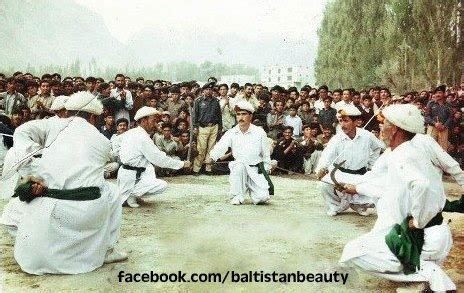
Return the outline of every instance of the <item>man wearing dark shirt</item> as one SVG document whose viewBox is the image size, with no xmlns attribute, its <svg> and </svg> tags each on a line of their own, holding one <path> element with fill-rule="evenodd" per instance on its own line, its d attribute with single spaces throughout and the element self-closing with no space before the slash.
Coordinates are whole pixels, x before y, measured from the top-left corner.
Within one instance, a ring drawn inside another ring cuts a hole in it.
<svg viewBox="0 0 464 293">
<path fill-rule="evenodd" d="M 440 145 L 446 152 L 448 148 L 448 143 L 449 129 L 452 119 L 452 113 L 451 106 L 445 100 L 445 95 L 446 87 L 443 85 L 436 88 L 435 93 L 435 101 L 429 101 L 426 107 L 426 112 L 425 121 L 427 124 L 427 134 L 433 137 Z"/>
<path fill-rule="evenodd" d="M 198 98 L 194 103 L 194 108 L 193 125 L 196 133 L 198 133 L 197 138 L 197 148 L 198 154 L 195 158 L 193 168 L 194 175 L 198 175 L 202 166 L 205 161 L 209 162 L 209 154 L 216 142 L 217 136 L 220 132 L 222 128 L 222 117 L 219 100 L 213 97 L 213 93 L 214 83 L 207 83 L 203 88 L 203 96 Z M 209 175 L 212 170 L 211 164 L 206 164 L 205 170 Z"/>
<path fill-rule="evenodd" d="M 100 131 L 106 138 L 111 139 L 111 136 L 116 133 L 116 129 L 114 123 L 115 125 L 114 117 L 112 113 L 110 113 L 106 115 L 104 119 L 105 124 L 102 126 Z"/>
<path fill-rule="evenodd" d="M 319 111 L 318 117 L 319 123 L 323 128 L 326 127 L 334 127 L 334 126 L 337 121 L 337 116 L 336 118 L 337 111 L 333 108 L 331 107 L 332 99 L 331 97 L 327 96 L 328 97 L 324 97 L 323 102 L 324 104 L 324 108 Z"/>
</svg>

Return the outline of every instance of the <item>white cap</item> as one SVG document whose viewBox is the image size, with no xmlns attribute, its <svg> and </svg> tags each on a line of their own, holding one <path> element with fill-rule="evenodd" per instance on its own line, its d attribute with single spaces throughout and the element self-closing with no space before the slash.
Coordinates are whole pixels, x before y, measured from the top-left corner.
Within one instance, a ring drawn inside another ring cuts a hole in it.
<svg viewBox="0 0 464 293">
<path fill-rule="evenodd" d="M 134 120 L 137 121 L 140 119 L 145 117 L 159 114 L 159 113 L 156 109 L 152 107 L 144 106 L 137 111 L 134 117 Z"/>
<path fill-rule="evenodd" d="M 240 100 L 234 105 L 234 109 L 235 111 L 244 110 L 248 111 L 252 113 L 254 113 L 255 110 L 253 106 L 250 102 L 244 100 Z"/>
<path fill-rule="evenodd" d="M 351 104 L 346 104 L 342 106 L 341 106 L 339 110 L 338 111 L 339 116 L 360 116 L 361 114 L 360 110 L 355 106 Z"/>
<path fill-rule="evenodd" d="M 395 104 L 387 107 L 382 111 L 382 115 L 390 122 L 394 125 L 400 128 L 413 133 L 424 133 L 425 129 L 424 124 L 424 118 L 419 109 L 415 105 L 409 104 Z"/>
<path fill-rule="evenodd" d="M 68 96 L 62 96 L 64 95 L 55 97 L 53 102 L 49 110 L 56 111 L 60 110 L 65 109 L 65 104 L 69 98 Z"/>
<path fill-rule="evenodd" d="M 89 92 L 84 91 L 80 91 L 71 95 L 65 103 L 65 108 L 68 110 L 87 112 L 92 114 L 99 115 L 103 112 L 103 106 L 96 96 Z"/>
<path fill-rule="evenodd" d="M 162 114 L 165 115 L 169 115 L 170 116 L 171 115 L 169 111 L 163 111 Z"/>
</svg>

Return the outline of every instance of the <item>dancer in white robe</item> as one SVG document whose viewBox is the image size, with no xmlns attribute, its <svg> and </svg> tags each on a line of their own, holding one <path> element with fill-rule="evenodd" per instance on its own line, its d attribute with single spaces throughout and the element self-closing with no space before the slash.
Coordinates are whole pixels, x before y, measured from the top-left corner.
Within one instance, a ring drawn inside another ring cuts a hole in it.
<svg viewBox="0 0 464 293">
<path fill-rule="evenodd" d="M 230 174 L 229 179 L 230 184 L 231 204 L 238 205 L 243 203 L 245 199 L 245 195 L 249 193 L 254 204 L 260 204 L 268 201 L 273 190 L 273 186 L 269 178 L 266 179 L 267 172 L 272 168 L 271 163 L 270 154 L 267 137 L 265 131 L 259 127 L 251 124 L 253 112 L 255 108 L 247 101 L 240 101 L 235 104 L 235 108 L 238 125 L 227 131 L 213 148 L 210 153 L 211 160 L 215 161 L 221 157 L 231 148 L 233 156 L 235 160 L 229 163 Z"/>
<path fill-rule="evenodd" d="M 429 282 L 430 288 L 435 291 L 456 290 L 455 285 L 440 267 L 448 255 L 452 245 L 452 237 L 448 226 L 444 221 L 440 224 L 427 225 L 441 213 L 445 202 L 445 195 L 441 175 L 437 173 L 428 156 L 423 150 L 415 146 L 411 140 L 414 133 L 420 133 L 424 131 L 424 120 L 419 110 L 414 105 L 393 105 L 386 108 L 382 113 L 386 117 L 382 131 L 382 137 L 391 148 L 391 152 L 386 152 L 373 167 L 373 173 L 380 170 L 387 171 L 387 176 L 381 176 L 385 181 L 383 185 L 377 182 L 374 186 L 383 186 L 382 190 L 374 188 L 376 194 L 380 195 L 377 205 L 378 218 L 374 227 L 371 231 L 349 242 L 345 247 L 340 261 L 343 265 L 357 267 L 379 276 L 395 281 L 408 282 Z M 404 274 L 402 264 L 395 254 L 391 251 L 386 242 L 386 236 L 396 224 L 402 223 L 408 216 L 412 217 L 409 221 L 409 229 L 424 229 L 424 243 L 420 256 L 420 269 L 411 274 Z M 352 194 L 361 193 L 370 186 L 367 181 L 354 186 L 350 184 L 345 185 L 346 192 Z"/>
<path fill-rule="evenodd" d="M 167 187 L 167 182 L 156 177 L 154 165 L 164 168 L 169 168 L 177 170 L 181 168 L 190 168 L 190 162 L 173 159 L 157 148 L 149 134 L 155 130 L 156 124 L 156 117 L 160 113 L 154 108 L 144 106 L 136 112 L 134 119 L 139 123 L 137 127 L 129 130 L 121 137 L 119 153 L 119 157 L 122 164 L 118 171 L 117 179 L 123 201 L 126 201 L 129 206 L 134 208 L 139 207 L 137 200 L 141 201 L 152 198 L 156 195 L 162 193 Z"/>
<path fill-rule="evenodd" d="M 322 152 L 316 170 L 317 176 L 322 182 L 320 183 L 321 191 L 327 205 L 327 215 L 334 216 L 346 210 L 350 207 L 360 215 L 367 215 L 367 208 L 372 207 L 375 203 L 375 199 L 367 196 L 358 194 L 354 196 L 351 196 L 335 189 L 332 181 L 327 173 L 333 169 L 333 163 L 340 163 L 345 161 L 342 167 L 335 172 L 335 177 L 341 181 L 346 182 L 345 177 L 354 177 L 365 174 L 371 168 L 378 157 L 384 145 L 371 132 L 356 127 L 355 121 L 356 117 L 362 114 L 354 105 L 344 105 L 338 112 L 342 131 L 338 132 L 335 136 L 331 138 L 326 147 Z"/>
<path fill-rule="evenodd" d="M 48 188 L 58 190 L 70 190 L 84 187 L 97 187 L 100 191 L 100 197 L 96 199 L 79 201 L 46 197 L 38 197 L 29 203 L 22 202 L 22 213 L 17 220 L 17 231 L 15 239 L 14 256 L 23 271 L 32 274 L 75 274 L 89 272 L 107 263 L 127 259 L 127 254 L 117 251 L 114 247 L 119 237 L 121 214 L 121 200 L 116 186 L 105 181 L 103 177 L 103 168 L 110 155 L 111 147 L 109 142 L 91 123 L 102 111 L 102 105 L 91 93 L 80 92 L 72 95 L 65 105 L 70 114 L 70 118 L 60 119 L 46 119 L 27 122 L 16 129 L 14 136 L 14 144 L 22 141 L 21 146 L 46 145 L 42 150 L 42 157 L 39 161 L 35 176 L 39 177 Z M 3 224 L 8 216 L 9 210 L 19 199 L 15 196 L 5 207 L 2 217 Z"/>
</svg>

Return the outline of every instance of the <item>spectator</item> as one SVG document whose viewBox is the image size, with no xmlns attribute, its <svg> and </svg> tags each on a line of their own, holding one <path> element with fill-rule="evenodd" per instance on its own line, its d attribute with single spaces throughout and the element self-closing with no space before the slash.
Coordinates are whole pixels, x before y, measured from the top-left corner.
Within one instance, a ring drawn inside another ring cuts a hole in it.
<svg viewBox="0 0 464 293">
<path fill-rule="evenodd" d="M 214 85 L 213 83 L 208 83 L 203 86 L 203 96 L 197 99 L 194 104 L 194 118 L 193 122 L 195 130 L 198 134 L 197 141 L 197 146 L 198 154 L 195 159 L 193 169 L 194 175 L 199 175 L 200 170 L 204 162 L 209 162 L 209 154 L 216 142 L 218 135 L 222 130 L 222 116 L 219 101 L 211 95 Z M 211 174 L 212 170 L 211 163 L 206 163 L 205 170 L 207 174 Z"/>
<path fill-rule="evenodd" d="M 303 157 L 303 168 L 305 174 L 309 174 L 313 173 L 316 167 L 321 153 L 323 148 L 323 144 L 318 140 L 317 136 L 320 129 L 319 125 L 317 123 L 313 123 L 310 125 L 305 125 L 303 128 L 303 137 L 299 141 L 299 150 Z"/>
<path fill-rule="evenodd" d="M 235 117 L 235 113 L 233 108 L 235 98 L 232 98 L 227 95 L 229 89 L 227 85 L 228 84 L 222 84 L 220 85 L 219 86 L 219 97 L 218 97 L 220 105 L 222 117 L 222 127 L 223 125 L 222 133 L 223 133 L 230 129 L 236 124 Z"/>
<path fill-rule="evenodd" d="M 180 89 L 176 86 L 172 86 L 169 90 L 169 97 L 167 101 L 167 111 L 169 111 L 172 116 L 175 117 L 178 115 L 181 108 L 185 107 L 185 102 L 182 100 L 180 100 Z"/>
<path fill-rule="evenodd" d="M 426 113 L 425 120 L 427 124 L 427 134 L 431 135 L 440 145 L 445 151 L 448 149 L 448 142 L 449 130 L 450 124 L 452 120 L 451 108 L 449 104 L 444 100 L 445 96 L 446 88 L 443 84 L 442 86 L 437 87 L 434 93 L 435 101 L 429 101 L 426 107 Z"/>
<path fill-rule="evenodd" d="M 331 106 L 332 102 L 332 98 L 328 96 L 325 96 L 323 100 L 323 107 L 319 112 L 318 116 L 318 120 L 322 128 L 323 127 L 334 127 L 337 122 L 337 111 L 333 108 Z"/>
<path fill-rule="evenodd" d="M 284 106 L 283 102 L 279 100 L 275 101 L 274 113 L 269 113 L 267 117 L 267 121 L 268 129 L 269 129 L 268 136 L 275 140 L 277 140 L 280 136 L 284 126 L 284 116 L 283 112 Z"/>
<path fill-rule="evenodd" d="M 278 167 L 285 169 L 286 170 L 282 170 L 284 173 L 288 173 L 288 171 L 297 172 L 302 172 L 303 166 L 303 158 L 301 154 L 298 150 L 298 142 L 292 137 L 293 133 L 293 127 L 289 126 L 285 126 L 283 129 L 283 137 L 278 141 L 276 146 L 273 151 L 272 158 L 278 160 Z"/>
<path fill-rule="evenodd" d="M 316 117 L 314 109 L 315 108 L 311 109 L 310 107 L 310 103 L 307 101 L 303 101 L 298 112 L 298 115 L 301 119 L 303 124 L 305 125 L 309 125 L 314 119 L 314 117 Z"/>
<path fill-rule="evenodd" d="M 301 135 L 302 130 L 303 126 L 301 118 L 297 116 L 297 112 L 296 107 L 293 105 L 289 107 L 288 111 L 288 115 L 284 117 L 284 126 L 292 126 L 293 130 L 293 138 L 299 138 Z"/>
<path fill-rule="evenodd" d="M 116 132 L 114 113 L 109 113 L 104 117 L 104 122 L 106 123 L 102 126 L 100 131 L 106 138 L 111 139 L 111 138 Z"/>
<path fill-rule="evenodd" d="M 169 123 L 163 123 L 161 127 L 162 131 L 162 134 L 155 134 L 154 138 L 154 142 L 157 147 L 162 151 L 166 153 L 166 155 L 174 159 L 179 159 L 176 154 L 177 154 L 179 147 L 178 143 L 174 139 L 172 135 L 172 125 Z M 172 169 L 158 168 L 157 173 L 161 175 L 167 176 L 174 172 Z"/>
<path fill-rule="evenodd" d="M 54 96 L 52 96 L 51 91 L 50 82 L 46 79 L 40 81 L 40 94 L 32 98 L 30 103 L 31 107 L 30 107 L 33 118 L 34 117 L 46 116 L 49 112 L 53 115 L 50 110 L 50 108 L 54 100 Z"/>
<path fill-rule="evenodd" d="M 119 102 L 119 106 L 115 114 L 115 119 L 117 120 L 120 118 L 125 118 L 130 121 L 129 109 L 130 111 L 133 107 L 133 102 L 132 95 L 130 91 L 125 89 L 126 81 L 124 74 L 117 74 L 115 78 L 115 88 L 111 90 L 110 97 L 114 98 Z"/>
<path fill-rule="evenodd" d="M 259 105 L 259 102 L 255 95 L 253 93 L 253 87 L 251 83 L 246 83 L 244 86 L 243 94 L 235 98 L 234 103 L 238 103 L 239 101 L 244 100 L 252 104 L 256 111 Z"/>
<path fill-rule="evenodd" d="M 24 96 L 16 90 L 17 80 L 13 77 L 7 78 L 6 91 L 2 93 L 0 93 L 0 103 L 1 109 L 3 109 L 6 115 L 12 115 L 13 110 L 18 108 L 22 105 L 26 104 L 26 100 Z"/>
</svg>

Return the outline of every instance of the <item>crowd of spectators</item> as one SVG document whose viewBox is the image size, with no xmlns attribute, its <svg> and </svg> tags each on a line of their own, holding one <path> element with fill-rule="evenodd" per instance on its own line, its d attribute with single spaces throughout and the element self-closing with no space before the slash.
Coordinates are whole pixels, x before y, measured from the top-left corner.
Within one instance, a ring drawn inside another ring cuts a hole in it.
<svg viewBox="0 0 464 293">
<path fill-rule="evenodd" d="M 10 134 L 21 124 L 34 119 L 46 119 L 56 115 L 66 118 L 66 113 L 54 111 L 51 107 L 56 97 L 67 96 L 80 91 L 90 91 L 104 106 L 103 114 L 96 120 L 95 125 L 111 142 L 117 152 L 118 136 L 135 126 L 134 113 L 143 106 L 155 107 L 160 113 L 158 129 L 151 136 L 157 147 L 170 156 L 193 161 L 193 174 L 227 173 L 227 165 L 220 162 L 212 165 L 208 158 L 209 152 L 221 135 L 235 125 L 234 104 L 243 99 L 249 101 L 256 109 L 253 123 L 263 128 L 267 132 L 272 158 L 278 161 L 277 173 L 313 173 L 320 154 L 337 130 L 337 111 L 345 104 L 353 104 L 363 113 L 356 122 L 358 127 L 364 128 L 379 136 L 380 130 L 376 115 L 381 108 L 394 103 L 412 103 L 420 109 L 425 117 L 427 133 L 434 137 L 441 146 L 462 165 L 463 161 L 463 133 L 464 81 L 457 87 L 440 86 L 431 90 L 414 91 L 393 95 L 388 88 L 376 86 L 357 90 L 353 88 L 331 89 L 323 85 L 315 88 L 308 85 L 285 88 L 278 85 L 269 88 L 261 84 L 220 84 L 213 76 L 203 85 L 195 81 L 175 83 L 162 80 L 149 80 L 139 77 L 134 80 L 122 74 L 117 74 L 113 80 L 91 77 L 62 77 L 58 74 L 44 74 L 40 78 L 28 73 L 16 72 L 10 78 L 0 73 L 0 132 L 6 134 L 0 147 L 0 167 L 7 149 L 12 146 Z M 118 166 L 117 159 L 107 171 L 107 177 L 114 176 Z M 157 170 L 163 176 L 171 176 L 177 173 L 169 170 Z M 221 160 L 226 162 L 233 159 L 233 154 L 229 152 Z"/>
</svg>

